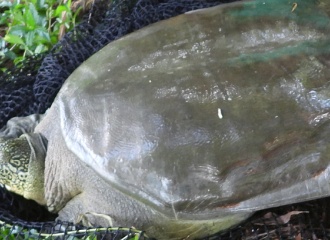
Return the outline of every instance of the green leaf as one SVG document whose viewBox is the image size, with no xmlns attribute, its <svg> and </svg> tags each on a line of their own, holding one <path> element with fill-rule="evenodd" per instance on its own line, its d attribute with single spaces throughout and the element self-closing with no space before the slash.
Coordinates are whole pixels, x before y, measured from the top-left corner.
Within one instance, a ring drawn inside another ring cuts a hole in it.
<svg viewBox="0 0 330 240">
<path fill-rule="evenodd" d="M 20 36 L 24 36 L 28 30 L 26 27 L 27 26 L 19 25 L 14 25 L 16 26 L 12 26 L 9 30 L 8 33 L 14 35 Z"/>
<path fill-rule="evenodd" d="M 40 13 L 39 15 L 38 26 L 46 27 L 48 22 L 47 18 L 46 13 Z"/>
<path fill-rule="evenodd" d="M 56 18 L 56 21 L 61 24 L 63 23 L 62 19 L 60 18 Z"/>
<path fill-rule="evenodd" d="M 83 8 L 81 7 L 79 7 L 76 11 L 73 16 L 72 22 L 74 23 L 72 24 L 75 24 L 77 17 L 80 13 L 80 10 L 81 12 Z"/>
<path fill-rule="evenodd" d="M 10 14 L 11 12 L 11 20 L 12 20 L 11 24 L 12 26 L 15 25 L 20 24 L 25 25 L 25 20 L 23 16 L 22 9 L 11 9 Z"/>
<path fill-rule="evenodd" d="M 54 33 L 52 36 L 51 34 L 51 43 L 54 44 L 57 42 L 58 42 L 58 34 L 55 35 Z"/>
<path fill-rule="evenodd" d="M 17 55 L 12 51 L 8 50 L 10 51 L 5 51 L 4 54 L 5 57 L 12 60 L 16 59 Z"/>
<path fill-rule="evenodd" d="M 66 5 L 69 10 L 70 10 L 71 4 L 71 0 L 68 0 L 65 5 Z"/>
<path fill-rule="evenodd" d="M 28 48 L 29 48 L 34 45 L 34 40 L 36 32 L 37 31 L 33 30 L 26 33 L 28 34 L 25 34 L 25 43 Z"/>
<path fill-rule="evenodd" d="M 24 41 L 19 36 L 10 34 L 6 34 L 4 38 L 4 40 L 8 42 L 9 43 L 16 44 L 25 45 Z"/>
<path fill-rule="evenodd" d="M 9 25 L 9 21 L 8 21 L 10 16 L 10 12 L 8 11 L 4 11 L 4 12 L 0 14 L 0 25 Z"/>
<path fill-rule="evenodd" d="M 71 28 L 70 27 L 69 23 L 67 22 L 64 23 L 64 24 L 67 29 Z"/>
<path fill-rule="evenodd" d="M 36 6 L 36 4 L 37 0 L 29 0 L 25 3 L 29 2 Z"/>
<path fill-rule="evenodd" d="M 64 5 L 60 5 L 56 8 L 55 12 L 54 17 L 61 17 L 61 14 L 66 11 L 68 11 L 68 8 Z"/>
<path fill-rule="evenodd" d="M 51 40 L 50 36 L 48 32 L 45 28 L 39 27 L 35 30 L 36 32 L 40 38 L 39 39 L 44 41 L 51 42 Z"/>
<path fill-rule="evenodd" d="M 39 19 L 39 15 L 35 7 L 35 6 L 31 3 L 30 2 L 28 8 L 25 9 L 25 14 L 24 14 L 26 22 L 27 27 L 30 29 L 35 29 L 36 25 L 38 25 L 40 20 Z"/>
<path fill-rule="evenodd" d="M 56 11 L 50 8 L 48 10 L 47 8 L 46 15 L 47 19 L 52 19 L 54 16 L 55 12 Z"/>
<path fill-rule="evenodd" d="M 37 0 L 36 5 L 38 9 L 46 9 L 48 6 L 48 4 L 46 4 L 45 0 Z"/>
<path fill-rule="evenodd" d="M 14 11 L 18 10 L 22 11 L 21 10 L 25 8 L 25 5 L 20 3 L 20 1 L 14 1 L 14 2 L 11 9 Z"/>
<path fill-rule="evenodd" d="M 48 49 L 45 45 L 41 44 L 39 44 L 34 51 L 35 54 L 39 54 L 47 51 Z"/>
<path fill-rule="evenodd" d="M 16 65 L 20 63 L 24 60 L 24 57 L 22 56 L 18 56 L 20 57 L 16 57 L 14 60 L 14 64 Z"/>
</svg>

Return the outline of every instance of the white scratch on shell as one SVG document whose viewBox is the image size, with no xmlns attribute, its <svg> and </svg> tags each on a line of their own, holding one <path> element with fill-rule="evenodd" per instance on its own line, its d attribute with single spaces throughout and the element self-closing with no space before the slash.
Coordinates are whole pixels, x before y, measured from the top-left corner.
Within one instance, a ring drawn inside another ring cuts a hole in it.
<svg viewBox="0 0 330 240">
<path fill-rule="evenodd" d="M 218 110 L 218 115 L 219 119 L 222 119 L 223 118 L 222 111 L 219 107 Z"/>
</svg>

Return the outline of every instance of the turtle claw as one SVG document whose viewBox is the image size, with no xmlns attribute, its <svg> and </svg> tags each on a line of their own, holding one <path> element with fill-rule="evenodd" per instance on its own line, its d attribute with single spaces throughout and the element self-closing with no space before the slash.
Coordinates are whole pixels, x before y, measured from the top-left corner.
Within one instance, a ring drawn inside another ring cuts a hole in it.
<svg viewBox="0 0 330 240">
<path fill-rule="evenodd" d="M 95 227 L 95 224 L 92 223 L 95 222 L 91 219 L 98 218 L 103 218 L 107 224 L 105 225 L 108 227 L 112 227 L 113 225 L 113 220 L 109 215 L 96 213 L 94 212 L 87 212 L 83 214 L 80 214 L 77 218 L 75 222 L 75 224 L 81 224 L 88 227 Z"/>
</svg>

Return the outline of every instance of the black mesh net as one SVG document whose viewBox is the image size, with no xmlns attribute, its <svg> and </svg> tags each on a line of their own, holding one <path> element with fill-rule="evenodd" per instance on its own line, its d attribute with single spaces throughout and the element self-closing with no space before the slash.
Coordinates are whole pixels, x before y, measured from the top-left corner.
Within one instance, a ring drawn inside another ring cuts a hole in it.
<svg viewBox="0 0 330 240">
<path fill-rule="evenodd" d="M 108 43 L 122 36 L 147 25 L 188 11 L 234 1 L 234 0 L 117 0 L 112 4 L 107 1 L 99 1 L 94 4 L 89 12 L 85 14 L 83 21 L 72 31 L 66 34 L 62 40 L 47 54 L 36 56 L 25 61 L 20 68 L 14 68 L 0 76 L 0 128 L 11 118 L 15 116 L 24 116 L 35 113 L 43 113 L 51 104 L 64 81 L 82 62 Z M 26 200 L 0 188 L 0 224 L 1 232 L 0 239 L 43 239 L 51 235 L 51 239 L 85 239 L 89 236 L 93 239 L 145 239 L 144 233 L 138 233 L 133 229 L 116 228 L 98 229 L 88 229 L 68 223 L 55 222 L 56 215 L 48 213 L 44 208 L 31 201 Z M 240 225 L 224 233 L 220 233 L 206 239 L 326 239 L 330 239 L 329 224 L 330 226 L 328 198 L 300 204 L 292 205 L 260 212 Z"/>
<path fill-rule="evenodd" d="M 0 195 L 1 199 L 0 206 L 0 239 L 85 239 L 89 236 L 89 239 L 109 239 L 114 240 L 125 239 L 145 239 L 143 232 L 134 229 L 124 228 L 89 228 L 79 225 L 72 224 L 74 223 L 55 221 L 56 216 L 58 215 L 49 213 L 46 209 L 39 205 L 35 201 L 27 200 L 20 196 L 6 191 L 0 188 Z"/>
<path fill-rule="evenodd" d="M 1 191 L 1 197 L 6 201 L 0 202 L 0 235 L 0 239 L 32 239 L 71 239 L 105 239 L 148 239 L 144 232 L 140 232 L 134 229 L 124 228 L 88 228 L 70 223 L 55 221 L 56 215 L 48 213 L 45 209 L 34 202 L 24 199 L 20 196 L 7 192 Z M 258 212 L 241 224 L 231 229 L 203 239 L 206 240 L 255 239 L 290 239 L 294 240 L 307 239 L 330 239 L 330 206 L 329 202 L 330 198 L 322 199 L 265 210 Z"/>
</svg>

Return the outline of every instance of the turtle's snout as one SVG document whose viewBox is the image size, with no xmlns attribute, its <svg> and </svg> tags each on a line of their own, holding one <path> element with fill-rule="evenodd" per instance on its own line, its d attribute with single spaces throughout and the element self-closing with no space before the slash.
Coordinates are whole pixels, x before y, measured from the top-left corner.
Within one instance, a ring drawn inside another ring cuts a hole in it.
<svg viewBox="0 0 330 240">
<path fill-rule="evenodd" d="M 18 138 L 14 139 L 7 139 L 9 140 L 0 139 L 0 184 L 5 187 L 10 191 L 14 192 L 18 194 L 23 195 L 27 179 L 28 173 L 28 169 L 31 151 L 28 141 L 24 138 Z"/>
</svg>

